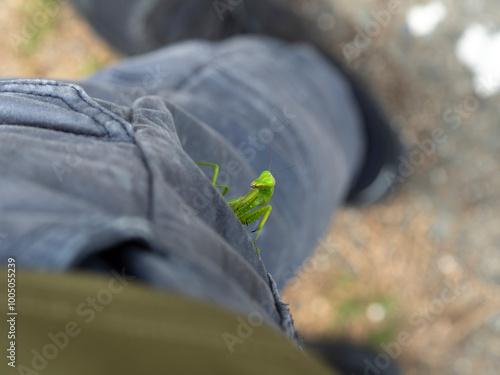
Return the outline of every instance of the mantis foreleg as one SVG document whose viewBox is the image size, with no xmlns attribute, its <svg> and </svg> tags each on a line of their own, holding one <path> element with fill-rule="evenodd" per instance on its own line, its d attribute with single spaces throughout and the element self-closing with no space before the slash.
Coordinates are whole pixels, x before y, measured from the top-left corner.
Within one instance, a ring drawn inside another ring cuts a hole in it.
<svg viewBox="0 0 500 375">
<path fill-rule="evenodd" d="M 257 227 L 251 232 L 259 232 L 254 241 L 254 245 L 256 246 L 256 242 L 260 235 L 262 229 L 269 216 L 272 209 L 271 205 L 264 206 L 251 211 L 257 204 L 256 204 L 259 197 L 259 190 L 252 190 L 244 196 L 230 200 L 228 202 L 238 218 L 243 225 L 248 225 L 256 221 L 262 217 L 262 218 Z M 256 247 L 259 252 L 261 251 Z"/>
<path fill-rule="evenodd" d="M 258 225 L 252 232 L 258 232 L 258 234 L 254 241 L 254 245 L 256 246 L 256 242 L 260 235 L 262 229 L 268 218 L 270 214 L 272 209 L 272 205 L 267 205 L 257 209 L 253 211 L 248 212 L 240 217 L 239 218 L 242 223 L 246 225 L 256 221 L 261 217 L 262 217 Z M 259 252 L 260 254 L 260 250 L 256 247 Z"/>
<path fill-rule="evenodd" d="M 258 190 L 251 190 L 243 197 L 241 197 L 233 199 L 228 200 L 228 203 L 237 216 L 239 212 L 246 212 L 248 209 L 252 208 L 252 204 L 258 197 Z"/>
</svg>

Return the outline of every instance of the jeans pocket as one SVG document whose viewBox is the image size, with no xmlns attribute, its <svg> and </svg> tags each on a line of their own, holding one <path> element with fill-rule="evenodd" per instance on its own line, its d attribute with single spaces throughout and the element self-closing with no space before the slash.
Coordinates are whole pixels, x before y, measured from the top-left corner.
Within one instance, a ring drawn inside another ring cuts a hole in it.
<svg viewBox="0 0 500 375">
<path fill-rule="evenodd" d="M 0 82 L 0 127 L 9 125 L 39 128 L 78 135 L 101 138 L 104 140 L 129 142 L 134 139 L 131 125 L 100 105 L 91 98 L 78 85 L 48 80 L 9 80 Z"/>
</svg>

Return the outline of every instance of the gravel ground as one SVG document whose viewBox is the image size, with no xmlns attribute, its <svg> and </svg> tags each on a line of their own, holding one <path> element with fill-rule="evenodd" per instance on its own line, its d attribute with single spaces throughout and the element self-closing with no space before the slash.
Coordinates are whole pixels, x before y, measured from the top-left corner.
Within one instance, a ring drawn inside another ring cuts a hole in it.
<svg viewBox="0 0 500 375">
<path fill-rule="evenodd" d="M 351 71 L 365 81 L 381 102 L 407 148 L 404 165 L 397 176 L 396 193 L 383 203 L 359 210 L 346 208 L 338 212 L 328 236 L 318 240 L 318 250 L 314 259 L 306 264 L 297 278 L 286 291 L 284 298 L 289 303 L 299 329 L 307 337 L 325 336 L 378 345 L 409 374 L 496 375 L 500 366 L 500 173 L 500 152 L 499 97 L 492 88 L 496 82 L 495 74 L 479 77 L 488 90 L 475 90 L 473 73 L 456 57 L 456 46 L 467 27 L 475 22 L 483 24 L 491 35 L 500 27 L 500 4 L 492 0 L 462 0 L 434 2 L 365 0 L 305 1 L 293 0 L 294 9 L 315 22 L 325 41 Z M 75 79 L 81 77 L 119 58 L 79 18 L 68 4 L 45 0 L 3 0 L 0 22 L 1 76 L 25 76 Z M 445 9 L 445 15 L 433 32 L 420 36 L 408 18 L 409 12 L 417 4 L 438 4 L 427 18 L 427 22 Z M 484 52 L 478 51 L 474 55 L 483 62 L 491 59 Z M 28 34 L 22 34 L 26 27 L 37 22 L 38 26 Z M 41 17 L 39 11 L 54 10 L 46 19 Z M 389 11 L 390 18 L 383 18 L 381 11 Z M 378 17 L 378 27 L 372 23 Z"/>
</svg>

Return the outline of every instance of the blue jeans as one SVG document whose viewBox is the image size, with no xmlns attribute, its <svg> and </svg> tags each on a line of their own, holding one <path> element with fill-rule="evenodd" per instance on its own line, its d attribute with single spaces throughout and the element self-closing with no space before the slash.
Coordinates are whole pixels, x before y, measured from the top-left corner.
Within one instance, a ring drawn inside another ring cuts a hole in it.
<svg viewBox="0 0 500 375">
<path fill-rule="evenodd" d="M 0 207 L 1 261 L 14 256 L 19 267 L 55 272 L 82 269 L 105 270 L 125 268 L 125 272 L 156 287 L 244 312 L 259 311 L 273 324 L 282 327 L 290 335 L 294 334 L 292 322 L 278 292 L 298 270 L 327 229 L 335 209 L 342 203 L 364 156 L 364 137 L 357 106 L 342 75 L 311 48 L 264 37 L 238 36 L 221 42 L 191 41 L 172 45 L 147 54 L 125 60 L 78 83 L 37 80 L 0 80 Z M 270 166 L 272 171 L 295 166 L 276 175 L 276 188 L 270 203 L 273 209 L 258 241 L 259 256 L 248 233 L 255 227 L 243 227 L 212 183 L 212 168 L 197 166 L 195 162 L 216 163 L 221 167 L 218 183 L 231 186 L 226 198 L 239 197 L 247 192 L 251 181 Z"/>
</svg>

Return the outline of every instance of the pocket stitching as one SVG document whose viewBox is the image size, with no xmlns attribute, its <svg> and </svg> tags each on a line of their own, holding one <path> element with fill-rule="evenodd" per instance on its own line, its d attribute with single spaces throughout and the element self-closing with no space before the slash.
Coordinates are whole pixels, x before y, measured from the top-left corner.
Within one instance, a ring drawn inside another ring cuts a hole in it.
<svg viewBox="0 0 500 375">
<path fill-rule="evenodd" d="M 97 110 L 102 114 L 111 119 L 111 121 L 118 122 L 132 140 L 134 139 L 133 134 L 130 134 L 126 126 L 122 123 L 121 119 L 117 117 L 102 107 L 82 96 L 82 92 L 77 86 L 70 84 L 62 84 L 54 82 L 37 82 L 35 81 L 23 83 L 15 82 L 4 82 L 0 84 L 0 92 L 29 95 L 43 97 L 49 97 L 61 100 L 72 110 L 77 113 L 79 113 L 89 118 L 98 125 L 104 128 L 109 138 L 112 138 L 107 127 L 93 116 L 82 112 L 75 108 L 63 98 L 64 97 L 48 94 L 43 94 L 30 92 L 26 93 L 16 91 L 11 89 L 7 89 L 1 86 L 9 85 L 20 86 L 28 85 L 37 86 L 69 87 L 75 92 L 82 101 L 90 107 Z M 62 132 L 73 134 L 79 134 L 75 132 L 70 132 L 62 130 Z"/>
</svg>

